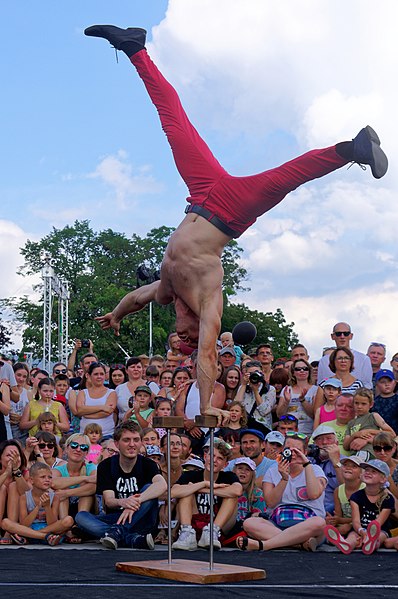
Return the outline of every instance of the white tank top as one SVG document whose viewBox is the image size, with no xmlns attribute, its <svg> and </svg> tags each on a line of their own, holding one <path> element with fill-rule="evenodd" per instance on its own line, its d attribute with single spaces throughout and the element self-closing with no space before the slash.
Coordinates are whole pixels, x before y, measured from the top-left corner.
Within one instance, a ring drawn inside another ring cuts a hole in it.
<svg viewBox="0 0 398 599">
<path fill-rule="evenodd" d="M 85 427 L 89 424 L 95 423 L 99 424 L 102 428 L 102 436 L 109 436 L 113 435 L 115 426 L 114 421 L 113 414 L 112 414 L 104 418 L 95 418 L 97 419 L 82 417 L 80 423 L 80 433 L 83 434 Z M 102 397 L 98 398 L 92 398 L 89 394 L 89 390 L 84 388 L 85 400 L 85 405 L 88 407 L 97 406 L 99 407 L 104 406 L 108 397 L 113 390 L 108 388 L 105 393 Z"/>
</svg>

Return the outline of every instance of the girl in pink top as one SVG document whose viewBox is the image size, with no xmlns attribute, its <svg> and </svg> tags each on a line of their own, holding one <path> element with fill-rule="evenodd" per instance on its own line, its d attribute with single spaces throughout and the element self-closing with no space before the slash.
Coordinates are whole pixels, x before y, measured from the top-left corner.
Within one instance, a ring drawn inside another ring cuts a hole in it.
<svg viewBox="0 0 398 599">
<path fill-rule="evenodd" d="M 314 431 L 320 424 L 337 419 L 336 418 L 335 409 L 335 403 L 337 398 L 341 392 L 342 384 L 340 380 L 336 378 L 331 378 L 326 380 L 322 386 L 325 403 L 316 410 L 314 421 Z"/>
</svg>

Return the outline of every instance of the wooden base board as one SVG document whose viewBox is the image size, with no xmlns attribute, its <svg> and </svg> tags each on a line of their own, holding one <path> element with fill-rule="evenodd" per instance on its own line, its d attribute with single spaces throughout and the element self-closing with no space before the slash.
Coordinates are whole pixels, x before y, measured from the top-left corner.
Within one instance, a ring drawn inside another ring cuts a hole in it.
<svg viewBox="0 0 398 599">
<path fill-rule="evenodd" d="M 167 560 L 155 560 L 131 562 L 120 562 L 116 563 L 116 569 L 122 571 L 138 575 L 159 578 L 164 578 L 177 581 L 201 584 L 206 584 L 258 580 L 266 578 L 266 572 L 263 570 L 240 566 L 215 563 L 214 568 L 210 570 L 208 562 L 193 560 L 184 560 L 179 559 L 173 560 L 170 565 Z"/>
</svg>

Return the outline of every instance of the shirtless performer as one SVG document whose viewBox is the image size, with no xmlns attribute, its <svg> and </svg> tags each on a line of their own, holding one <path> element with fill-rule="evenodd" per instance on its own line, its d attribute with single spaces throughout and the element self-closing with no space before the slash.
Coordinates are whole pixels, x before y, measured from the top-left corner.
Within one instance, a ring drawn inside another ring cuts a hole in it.
<svg viewBox="0 0 398 599">
<path fill-rule="evenodd" d="M 377 135 L 369 126 L 361 130 L 353 141 L 340 143 L 328 148 L 309 152 L 283 165 L 256 175 L 244 177 L 234 177 L 228 174 L 218 162 L 190 122 L 173 87 L 167 82 L 149 57 L 145 48 L 146 31 L 138 28 L 121 29 L 110 25 L 96 25 L 85 30 L 85 35 L 104 38 L 115 48 L 124 52 L 138 72 L 158 112 L 162 127 L 169 141 L 177 168 L 189 190 L 187 214 L 170 239 L 162 262 L 160 280 L 131 292 L 125 296 L 112 312 L 97 318 L 102 329 L 113 328 L 118 336 L 121 320 L 127 315 L 139 311 L 152 301 L 165 305 L 174 302 L 176 314 L 176 330 L 182 342 L 192 347 L 198 347 L 197 377 L 200 391 L 200 414 L 217 416 L 219 422 L 226 421 L 228 413 L 211 406 L 211 396 L 217 372 L 216 343 L 220 330 L 223 305 L 222 292 L 223 271 L 221 257 L 225 245 L 232 239 L 238 237 L 262 215 L 281 201 L 288 193 L 307 181 L 321 177 L 351 162 L 369 165 L 375 178 L 381 178 L 387 171 L 388 163 Z"/>
</svg>

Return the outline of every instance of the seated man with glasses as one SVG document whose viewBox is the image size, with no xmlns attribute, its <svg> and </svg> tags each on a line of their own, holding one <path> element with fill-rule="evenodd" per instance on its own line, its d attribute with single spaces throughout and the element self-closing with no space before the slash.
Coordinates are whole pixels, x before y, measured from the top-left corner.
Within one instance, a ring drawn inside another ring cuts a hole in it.
<svg viewBox="0 0 398 599">
<path fill-rule="evenodd" d="M 324 497 L 327 480 L 326 476 L 320 467 L 311 463 L 307 456 L 307 436 L 303 433 L 297 433 L 293 431 L 287 431 L 284 447 L 281 457 L 277 464 L 268 470 L 263 479 L 263 492 L 267 507 L 273 509 L 269 521 L 259 517 L 252 517 L 246 520 L 243 526 L 249 537 L 237 538 L 237 547 L 243 550 L 270 550 L 302 544 L 305 549 L 314 551 L 323 538 L 323 529 L 325 525 L 325 516 Z"/>
<path fill-rule="evenodd" d="M 326 511 L 330 514 L 334 514 L 334 491 L 339 484 L 343 484 L 344 481 L 342 473 L 340 460 L 342 456 L 335 431 L 329 424 L 320 424 L 313 432 L 312 437 L 314 443 L 309 452 L 309 458 L 311 462 L 317 465 L 321 468 L 325 475 L 327 482 L 324 499 Z"/>
<path fill-rule="evenodd" d="M 100 540 L 101 544 L 108 549 L 115 549 L 122 547 L 145 549 L 155 549 L 152 534 L 156 526 L 158 514 L 158 499 L 166 490 L 167 486 L 156 463 L 140 454 L 142 443 L 142 433 L 138 424 L 130 421 L 125 421 L 115 429 L 114 440 L 119 454 L 103 460 L 98 466 L 97 481 L 97 493 L 103 496 L 103 503 L 106 513 L 102 515 L 95 516 L 87 511 L 81 511 L 76 517 L 76 523 L 85 532 L 91 536 Z"/>
<path fill-rule="evenodd" d="M 366 388 L 372 389 L 373 385 L 372 380 L 373 374 L 371 362 L 368 356 L 356 350 L 351 350 L 354 356 L 354 368 L 352 372 L 353 376 L 360 380 Z M 335 342 L 336 348 L 345 348 L 350 349 L 350 342 L 353 338 L 353 334 L 351 330 L 350 325 L 344 322 L 341 322 L 334 325 L 331 335 L 332 340 Z M 334 377 L 329 365 L 329 355 L 325 355 L 321 359 L 318 366 L 318 384 L 326 378 Z"/>
<path fill-rule="evenodd" d="M 172 499 L 179 499 L 177 506 L 181 525 L 179 537 L 173 544 L 173 549 L 194 550 L 198 547 L 206 548 L 210 546 L 210 450 L 209 441 L 204 445 L 205 469 L 184 472 L 171 490 Z M 231 446 L 219 438 L 214 438 L 214 509 L 215 515 L 213 533 L 214 549 L 221 549 L 220 533 L 226 534 L 235 526 L 238 506 L 238 499 L 242 494 L 242 487 L 237 476 L 234 472 L 223 472 L 231 456 Z M 197 543 L 197 531 L 202 533 Z"/>
</svg>

